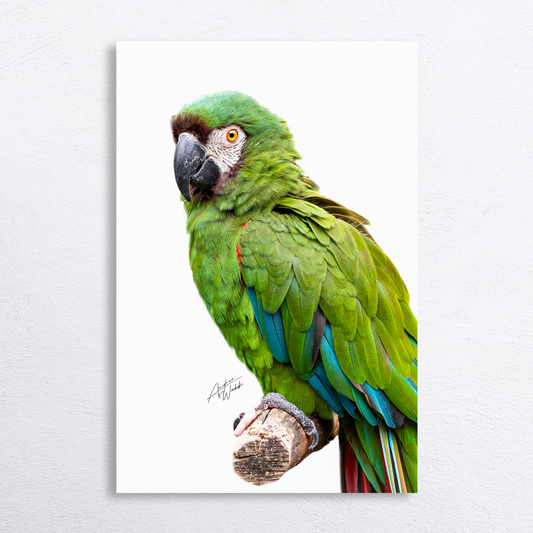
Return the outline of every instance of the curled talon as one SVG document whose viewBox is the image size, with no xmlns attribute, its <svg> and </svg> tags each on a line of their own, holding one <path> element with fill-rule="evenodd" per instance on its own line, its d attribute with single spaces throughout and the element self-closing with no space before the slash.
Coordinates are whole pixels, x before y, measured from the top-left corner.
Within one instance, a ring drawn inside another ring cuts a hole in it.
<svg viewBox="0 0 533 533">
<path fill-rule="evenodd" d="M 271 408 L 276 408 L 285 411 L 298 421 L 307 435 L 313 436 L 313 440 L 309 448 L 311 450 L 315 448 L 319 441 L 319 435 L 315 425 L 312 420 L 307 417 L 301 410 L 291 403 L 282 395 L 278 393 L 272 392 L 265 395 L 261 400 L 258 406 L 254 409 L 240 415 L 234 422 L 234 432 L 235 436 L 240 436 L 244 431 L 259 414 L 266 409 Z"/>
<path fill-rule="evenodd" d="M 310 420 L 311 423 L 313 423 L 313 430 L 310 432 L 306 431 L 307 436 L 308 435 L 312 435 L 313 436 L 313 440 L 310 446 L 309 447 L 310 450 L 313 450 L 317 445 L 319 441 L 319 435 L 317 430 L 313 422 Z"/>
</svg>

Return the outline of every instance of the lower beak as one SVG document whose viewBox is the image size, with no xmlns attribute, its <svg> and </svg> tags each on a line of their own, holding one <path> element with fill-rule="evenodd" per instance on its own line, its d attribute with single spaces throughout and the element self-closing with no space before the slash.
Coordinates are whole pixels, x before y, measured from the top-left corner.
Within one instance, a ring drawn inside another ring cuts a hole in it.
<svg viewBox="0 0 533 533">
<path fill-rule="evenodd" d="M 174 169 L 176 181 L 179 189 L 187 201 L 191 201 L 190 190 L 190 185 L 202 189 L 210 189 L 215 185 L 220 175 L 221 171 L 216 160 L 211 157 L 206 158 L 206 151 L 203 145 L 197 141 L 189 133 L 183 133 L 179 136 L 174 157 Z"/>
</svg>

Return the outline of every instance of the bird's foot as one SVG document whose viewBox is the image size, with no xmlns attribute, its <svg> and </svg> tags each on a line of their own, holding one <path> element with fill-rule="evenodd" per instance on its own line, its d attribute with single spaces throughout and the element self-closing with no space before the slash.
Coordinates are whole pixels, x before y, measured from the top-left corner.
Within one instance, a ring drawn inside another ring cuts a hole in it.
<svg viewBox="0 0 533 533">
<path fill-rule="evenodd" d="M 233 424 L 234 432 L 235 436 L 240 436 L 249 425 L 265 410 L 269 408 L 277 408 L 286 412 L 295 418 L 303 428 L 306 434 L 313 436 L 313 440 L 309 448 L 312 450 L 318 443 L 320 437 L 313 421 L 306 416 L 302 411 L 293 404 L 287 401 L 285 397 L 278 393 L 267 393 L 261 400 L 258 406 L 246 412 L 240 414 L 235 420 Z"/>
</svg>

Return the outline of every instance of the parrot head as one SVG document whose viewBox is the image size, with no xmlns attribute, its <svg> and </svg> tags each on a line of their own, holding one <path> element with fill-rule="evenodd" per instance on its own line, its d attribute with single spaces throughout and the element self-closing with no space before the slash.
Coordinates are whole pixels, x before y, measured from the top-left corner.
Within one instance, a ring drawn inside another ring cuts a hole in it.
<svg viewBox="0 0 533 533">
<path fill-rule="evenodd" d="M 234 91 L 225 91 L 204 96 L 193 102 L 184 106 L 179 113 L 171 118 L 171 126 L 175 144 L 174 165 L 175 178 L 180 191 L 187 202 L 217 201 L 224 209 L 236 209 L 243 212 L 258 204 L 271 201 L 301 184 L 302 171 L 295 162 L 300 158 L 294 147 L 292 136 L 284 120 L 272 113 L 249 96 Z"/>
</svg>

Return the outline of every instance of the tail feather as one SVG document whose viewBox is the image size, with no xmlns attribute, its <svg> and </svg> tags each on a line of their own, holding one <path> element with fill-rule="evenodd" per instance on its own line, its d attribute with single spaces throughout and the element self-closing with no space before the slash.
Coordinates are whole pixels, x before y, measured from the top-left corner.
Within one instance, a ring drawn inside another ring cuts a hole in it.
<svg viewBox="0 0 533 533">
<path fill-rule="evenodd" d="M 379 422 L 379 432 L 382 452 L 383 462 L 385 468 L 387 480 L 387 487 L 393 493 L 404 493 L 409 492 L 408 485 L 404 471 L 404 459 L 395 432 L 381 421 Z M 409 482 L 410 488 L 412 493 L 412 487 Z"/>
<path fill-rule="evenodd" d="M 341 487 L 342 493 L 375 493 L 376 491 L 364 473 L 351 446 L 344 435 L 342 433 L 341 442 Z"/>
<path fill-rule="evenodd" d="M 395 431 L 398 438 L 398 444 L 406 476 L 406 484 L 407 482 L 409 492 L 417 492 L 417 464 L 418 460 L 417 453 L 417 433 L 416 424 L 409 423 Z M 409 485 L 411 488 L 409 491 Z"/>
<path fill-rule="evenodd" d="M 358 476 L 360 468 L 354 453 L 350 445 L 347 441 L 342 431 L 340 437 L 340 459 L 341 489 L 342 493 L 356 493 L 358 486 Z"/>
<path fill-rule="evenodd" d="M 340 436 L 341 452 L 341 475 L 343 492 L 377 492 L 400 493 L 417 492 L 416 473 L 416 425 L 410 422 L 401 428 L 389 428 L 382 419 L 377 427 L 373 427 L 365 421 L 354 421 L 346 418 L 341 420 L 341 432 Z"/>
</svg>

